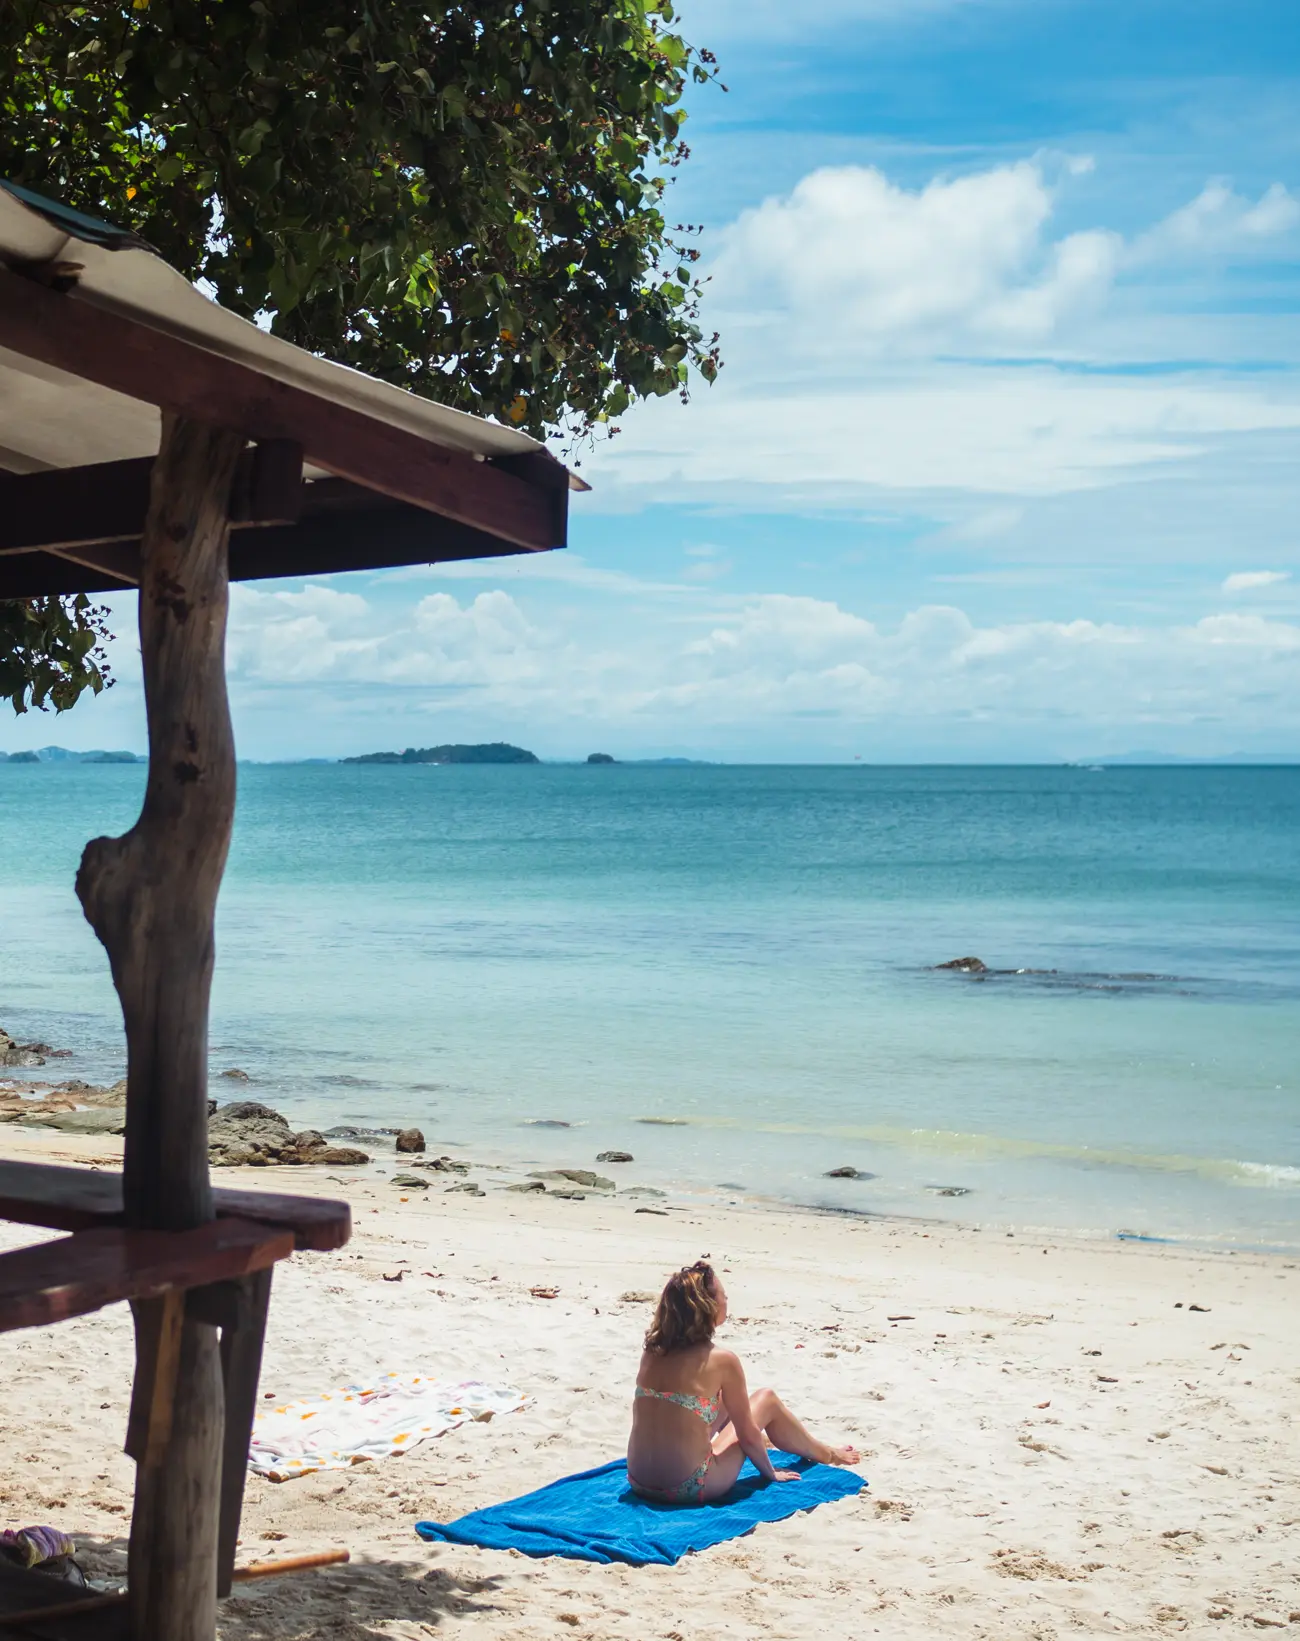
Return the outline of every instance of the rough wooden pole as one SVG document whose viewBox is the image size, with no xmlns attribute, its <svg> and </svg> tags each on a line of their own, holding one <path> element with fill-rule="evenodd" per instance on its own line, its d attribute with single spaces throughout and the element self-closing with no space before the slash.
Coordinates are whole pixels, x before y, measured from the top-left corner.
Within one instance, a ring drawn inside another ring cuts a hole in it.
<svg viewBox="0 0 1300 1641">
<path fill-rule="evenodd" d="M 165 415 L 142 546 L 139 618 L 150 758 L 146 795 L 137 824 L 121 838 L 96 838 L 85 849 L 76 888 L 86 915 L 107 950 L 125 1021 L 128 1055 L 124 1180 L 127 1223 L 147 1228 L 188 1229 L 213 1217 L 207 1155 L 207 1034 L 216 900 L 229 845 L 235 801 L 235 760 L 224 673 L 229 495 L 243 436 Z M 212 1641 L 215 1632 L 216 1564 L 222 1432 L 222 1388 L 217 1329 L 185 1315 L 168 1349 L 162 1349 L 163 1319 L 144 1305 L 137 1310 L 137 1373 L 133 1420 L 140 1419 L 141 1439 L 130 1445 L 138 1466 L 129 1558 L 132 1634 L 139 1641 Z"/>
</svg>

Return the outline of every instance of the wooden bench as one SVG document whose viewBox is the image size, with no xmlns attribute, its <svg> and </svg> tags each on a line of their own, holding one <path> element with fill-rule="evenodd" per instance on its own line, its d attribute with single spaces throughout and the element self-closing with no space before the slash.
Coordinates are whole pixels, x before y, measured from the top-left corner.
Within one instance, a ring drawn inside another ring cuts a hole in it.
<svg viewBox="0 0 1300 1641">
<path fill-rule="evenodd" d="M 128 1613 L 125 1605 L 96 1612 L 38 1621 L 25 1620 L 20 1629 L 9 1629 L 5 1614 L 29 1612 L 37 1608 L 58 1608 L 88 1593 L 67 1582 L 9 1564 L 0 1558 L 0 1635 L 7 1641 L 10 1636 L 39 1641 L 129 1641 Z"/>
<path fill-rule="evenodd" d="M 293 1252 L 294 1242 L 290 1230 L 229 1217 L 183 1232 L 141 1231 L 104 1227 L 81 1231 L 67 1237 L 0 1254 L 0 1332 L 49 1325 L 126 1300 L 158 1299 L 174 1291 L 185 1292 L 239 1279 L 263 1270 Z"/>
<path fill-rule="evenodd" d="M 74 1231 L 124 1223 L 122 1175 L 116 1171 L 0 1160 L 0 1218 L 56 1230 Z M 332 1251 L 344 1246 L 352 1234 L 349 1204 L 335 1200 L 216 1187 L 212 1193 L 218 1217 L 241 1217 L 292 1229 L 296 1250 Z"/>
<path fill-rule="evenodd" d="M 274 1264 L 298 1249 L 329 1251 L 345 1245 L 351 1233 L 350 1208 L 341 1201 L 231 1189 L 213 1190 L 217 1219 L 186 1231 L 135 1230 L 125 1227 L 122 1175 L 118 1172 L 0 1160 L 0 1219 L 73 1233 L 61 1239 L 0 1253 L 0 1332 L 49 1324 L 131 1300 L 150 1371 L 136 1374 L 125 1451 L 146 1465 L 165 1447 L 170 1428 L 181 1321 L 186 1314 L 220 1328 L 225 1410 L 218 1565 L 218 1594 L 230 1593 Z M 4 1588 L 0 1585 L 0 1626 L 3 1630 Z"/>
</svg>

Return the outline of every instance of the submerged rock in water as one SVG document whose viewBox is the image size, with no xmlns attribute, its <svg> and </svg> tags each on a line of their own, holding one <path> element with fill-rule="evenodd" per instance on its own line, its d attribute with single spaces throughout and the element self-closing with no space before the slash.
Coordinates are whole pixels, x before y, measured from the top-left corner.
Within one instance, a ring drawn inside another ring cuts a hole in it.
<svg viewBox="0 0 1300 1641">
<path fill-rule="evenodd" d="M 0 1067 L 36 1067 L 45 1064 L 44 1058 L 33 1045 L 23 1045 L 16 1042 L 4 1030 L 0 1028 Z"/>
<path fill-rule="evenodd" d="M 553 1129 L 567 1129 L 572 1126 L 570 1122 L 556 1119 L 530 1119 L 524 1121 L 521 1126 L 535 1127 Z"/>
<path fill-rule="evenodd" d="M 599 1153 L 595 1160 L 601 1163 L 628 1163 L 635 1160 L 633 1155 L 624 1151 L 611 1150 Z"/>
<path fill-rule="evenodd" d="M 924 1188 L 935 1195 L 946 1197 L 961 1197 L 972 1193 L 972 1188 L 953 1186 L 928 1185 Z"/>
<path fill-rule="evenodd" d="M 47 1058 L 71 1058 L 71 1050 L 56 1049 L 43 1042 L 19 1043 L 0 1027 L 0 1067 L 35 1067 L 43 1065 Z"/>
<path fill-rule="evenodd" d="M 249 1074 L 241 1068 L 233 1067 L 225 1070 L 220 1073 L 221 1077 L 235 1081 L 246 1082 L 250 1081 Z"/>
<path fill-rule="evenodd" d="M 877 1177 L 874 1173 L 863 1171 L 851 1166 L 846 1165 L 827 1171 L 824 1177 L 828 1178 L 857 1180 L 862 1181 L 873 1179 Z"/>
<path fill-rule="evenodd" d="M 624 1189 L 620 1194 L 626 1197 L 639 1197 L 662 1198 L 666 1197 L 667 1192 L 647 1186 L 637 1186 Z"/>
<path fill-rule="evenodd" d="M 398 1153 L 410 1154 L 415 1153 L 424 1153 L 426 1146 L 425 1137 L 419 1128 L 408 1128 L 398 1131 L 395 1142 L 395 1148 Z"/>
<path fill-rule="evenodd" d="M 934 965 L 935 969 L 939 971 L 952 971 L 969 974 L 981 975 L 988 972 L 988 966 L 977 956 L 966 956 Z"/>
</svg>

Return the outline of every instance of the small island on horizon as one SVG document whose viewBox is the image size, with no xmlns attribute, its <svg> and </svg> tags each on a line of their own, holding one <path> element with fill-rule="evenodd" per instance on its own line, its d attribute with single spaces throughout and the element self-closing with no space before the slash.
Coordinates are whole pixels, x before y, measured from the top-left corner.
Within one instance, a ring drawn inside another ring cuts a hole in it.
<svg viewBox="0 0 1300 1641">
<path fill-rule="evenodd" d="M 408 748 L 403 751 L 379 752 L 352 756 L 339 760 L 347 764 L 441 764 L 537 764 L 541 761 L 533 752 L 504 742 L 481 744 L 452 744 L 421 749 Z"/>
</svg>

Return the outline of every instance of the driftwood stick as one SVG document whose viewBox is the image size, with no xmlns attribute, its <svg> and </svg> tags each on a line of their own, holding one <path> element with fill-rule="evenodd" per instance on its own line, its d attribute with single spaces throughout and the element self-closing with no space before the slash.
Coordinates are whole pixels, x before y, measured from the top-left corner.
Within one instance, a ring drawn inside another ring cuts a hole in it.
<svg viewBox="0 0 1300 1641">
<path fill-rule="evenodd" d="M 235 800 L 235 756 L 224 674 L 229 497 L 243 436 L 167 415 L 153 477 L 142 545 L 139 617 L 150 761 L 142 815 L 124 837 L 93 839 L 84 852 L 76 888 L 86 915 L 106 949 L 124 1014 L 128 1055 L 123 1205 L 128 1226 L 188 1230 L 214 1217 L 207 1156 L 207 1036 L 215 907 L 230 840 Z M 157 1347 L 139 1352 L 137 1403 L 151 1407 L 150 1435 L 170 1426 L 165 1443 L 148 1439 L 140 1450 L 129 1554 L 132 1633 L 140 1641 L 212 1641 L 215 1632 L 217 1528 L 222 1427 L 222 1387 L 216 1327 L 185 1314 L 170 1348 L 176 1365 L 170 1419 L 154 1396 Z"/>
</svg>

